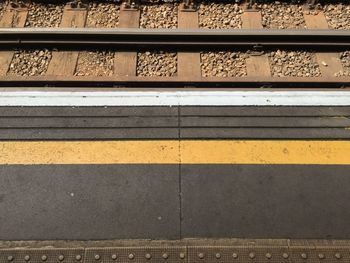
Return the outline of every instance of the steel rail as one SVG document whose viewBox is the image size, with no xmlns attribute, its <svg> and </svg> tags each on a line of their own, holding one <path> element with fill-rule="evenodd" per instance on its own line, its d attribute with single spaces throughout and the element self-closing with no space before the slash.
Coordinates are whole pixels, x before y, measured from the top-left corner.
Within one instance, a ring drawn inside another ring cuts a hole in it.
<svg viewBox="0 0 350 263">
<path fill-rule="evenodd" d="M 132 50 L 143 48 L 163 48 L 199 50 L 210 48 L 236 47 L 247 48 L 296 48 L 311 49 L 315 51 L 330 50 L 339 50 L 350 47 L 350 30 L 268 30 L 264 29 L 254 30 L 237 29 L 227 30 L 206 30 L 202 29 L 190 30 L 184 30 L 174 29 L 170 30 L 158 29 L 112 29 L 78 28 L 59 28 L 55 29 L 41 28 L 2 28 L 0 31 L 0 48 L 17 48 L 34 46 L 35 47 L 43 46 L 47 48 L 54 47 L 72 49 L 80 49 L 90 47 L 114 47 L 123 49 Z"/>
<path fill-rule="evenodd" d="M 103 87 L 120 89 L 121 87 L 125 87 L 134 89 L 141 88 L 163 88 L 170 89 L 196 87 L 197 88 L 210 88 L 214 89 L 221 88 L 226 88 L 245 89 L 249 88 L 270 89 L 289 89 L 293 88 L 312 89 L 346 89 L 350 88 L 350 77 L 334 77 L 330 78 L 324 77 L 243 77 L 222 78 L 218 77 L 197 78 L 163 77 L 117 76 L 113 77 L 87 76 L 82 77 L 78 76 L 52 76 L 48 75 L 42 76 L 20 77 L 7 75 L 0 78 L 0 87 L 5 87 L 9 89 L 21 87 L 25 89 L 32 87 L 58 87 L 67 88 L 74 87 L 78 88 L 91 87 Z"/>
</svg>

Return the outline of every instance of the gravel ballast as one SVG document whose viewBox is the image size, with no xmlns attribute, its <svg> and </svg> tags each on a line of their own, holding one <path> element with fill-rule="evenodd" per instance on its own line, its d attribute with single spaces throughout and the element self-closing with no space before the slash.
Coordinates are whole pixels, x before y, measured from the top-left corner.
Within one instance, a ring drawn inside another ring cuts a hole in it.
<svg viewBox="0 0 350 263">
<path fill-rule="evenodd" d="M 87 17 L 87 21 L 86 23 L 87 27 L 115 28 L 118 27 L 119 21 L 119 19 L 120 3 L 106 3 L 104 2 L 100 3 L 96 2 L 93 2 L 89 3 L 89 9 Z"/>
<path fill-rule="evenodd" d="M 28 12 L 27 21 L 26 19 L 25 27 L 59 27 L 62 18 L 64 5 L 62 4 L 56 5 L 58 4 L 46 4 L 34 2 L 30 5 Z"/>
<path fill-rule="evenodd" d="M 340 54 L 340 58 L 343 68 L 343 70 L 337 73 L 336 76 L 350 76 L 350 51 L 345 51 Z"/>
<path fill-rule="evenodd" d="M 35 50 L 17 51 L 15 52 L 9 68 L 9 74 L 23 76 L 36 76 L 45 74 L 49 65 L 52 55 L 51 51 L 46 49 L 42 50 Z"/>
<path fill-rule="evenodd" d="M 0 19 L 1 19 L 6 9 L 8 2 L 6 1 L 1 1 L 0 4 Z"/>
<path fill-rule="evenodd" d="M 275 1 L 276 2 L 265 4 L 261 4 L 257 7 L 261 9 L 262 19 L 262 23 L 263 27 L 267 28 L 276 29 L 295 29 L 306 28 L 306 25 L 303 13 L 303 9 L 302 5 L 294 5 L 287 2 L 283 2 Z"/>
<path fill-rule="evenodd" d="M 137 60 L 137 76 L 165 76 L 167 77 L 174 76 L 177 74 L 177 53 L 172 53 L 164 52 L 158 51 L 160 52 L 146 52 L 138 53 Z"/>
<path fill-rule="evenodd" d="M 140 24 L 140 28 L 157 28 L 176 29 L 178 25 L 178 3 L 169 4 L 171 3 L 167 3 L 165 4 L 153 4 L 143 5 L 141 8 Z"/>
<path fill-rule="evenodd" d="M 316 61 L 315 55 L 311 53 L 303 51 L 285 51 L 277 50 L 269 54 L 269 58 L 270 62 L 272 75 L 275 77 L 316 77 L 321 76 L 320 68 Z"/>
<path fill-rule="evenodd" d="M 109 51 L 90 51 L 88 52 L 83 52 L 79 53 L 78 61 L 75 73 L 76 76 L 109 76 L 113 75 L 114 65 L 114 53 Z"/>
<path fill-rule="evenodd" d="M 201 69 L 203 77 L 241 77 L 247 75 L 246 64 L 246 55 L 238 52 L 206 52 L 201 54 Z"/>
<path fill-rule="evenodd" d="M 242 23 L 241 16 L 243 12 L 242 8 L 237 4 L 216 3 L 204 2 L 199 5 L 199 12 L 198 10 L 199 18 L 199 28 L 216 29 L 242 28 Z"/>
<path fill-rule="evenodd" d="M 350 29 L 350 5 L 340 4 L 335 5 L 331 4 L 330 5 L 326 5 L 324 8 L 324 13 L 329 27 L 333 29 Z"/>
</svg>

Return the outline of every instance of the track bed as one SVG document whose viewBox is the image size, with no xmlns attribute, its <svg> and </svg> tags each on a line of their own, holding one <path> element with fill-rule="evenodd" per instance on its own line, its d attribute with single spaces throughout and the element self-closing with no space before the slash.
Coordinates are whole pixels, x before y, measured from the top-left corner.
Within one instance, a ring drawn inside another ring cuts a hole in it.
<svg viewBox="0 0 350 263">
<path fill-rule="evenodd" d="M 200 41 L 187 48 L 174 47 L 168 43 L 152 44 L 157 39 L 151 38 L 147 44 L 137 46 L 129 41 L 123 45 L 115 43 L 118 38 L 101 43 L 87 44 L 83 41 L 70 46 L 54 39 L 50 42 L 33 42 L 31 49 L 26 39 L 21 39 L 20 44 L 13 42 L 10 47 L 16 46 L 17 50 L 9 50 L 4 44 L 0 53 L 1 66 L 0 71 L 0 85 L 5 86 L 84 86 L 151 87 L 221 86 L 232 87 L 272 87 L 287 88 L 292 86 L 308 88 L 312 87 L 343 88 L 349 85 L 349 48 L 338 46 L 335 50 L 335 40 L 328 40 L 330 45 L 323 43 L 323 50 L 319 50 L 313 42 L 296 45 L 266 44 L 264 34 L 258 39 L 239 49 L 233 40 L 224 46 L 217 40 L 216 45 L 202 43 L 206 48 L 199 48 Z M 342 12 L 342 18 L 335 20 L 330 13 L 349 8 L 345 5 L 324 4 L 321 8 L 311 11 L 300 5 L 290 5 L 286 3 L 260 4 L 251 9 L 246 9 L 244 4 L 228 4 L 204 2 L 198 5 L 197 11 L 185 12 L 182 5 L 177 3 L 167 3 L 143 4 L 137 9 L 125 9 L 122 4 L 114 2 L 99 3 L 91 2 L 82 8 L 73 8 L 69 5 L 48 5 L 33 2 L 30 6 L 14 8 L 4 7 L 0 25 L 4 27 L 47 27 L 52 28 L 65 27 L 111 28 L 135 28 L 169 30 L 175 29 L 184 30 L 199 29 L 208 30 L 233 29 L 259 30 L 264 29 L 282 29 L 273 25 L 275 19 L 288 20 L 285 16 L 296 17 L 295 12 L 300 13 L 303 26 L 286 25 L 281 28 L 292 30 L 347 29 L 346 19 L 347 11 Z M 39 13 L 51 17 L 48 24 L 42 23 L 37 18 Z M 137 42 L 145 38 L 140 35 Z M 235 46 L 229 48 L 230 43 Z"/>
</svg>

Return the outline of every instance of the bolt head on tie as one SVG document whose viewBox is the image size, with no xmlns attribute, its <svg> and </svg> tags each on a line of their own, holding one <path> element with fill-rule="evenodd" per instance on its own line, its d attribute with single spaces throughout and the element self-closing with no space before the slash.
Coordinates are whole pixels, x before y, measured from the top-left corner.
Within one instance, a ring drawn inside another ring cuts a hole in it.
<svg viewBox="0 0 350 263">
<path fill-rule="evenodd" d="M 302 253 L 301 256 L 303 259 L 307 259 L 307 254 L 306 253 Z"/>
<path fill-rule="evenodd" d="M 128 257 L 130 260 L 134 259 L 134 254 L 129 254 Z"/>
<path fill-rule="evenodd" d="M 325 255 L 321 253 L 319 254 L 318 255 L 319 259 L 324 259 L 325 257 Z"/>
<path fill-rule="evenodd" d="M 28 255 L 27 254 L 24 258 L 25 261 L 29 261 L 30 260 L 30 256 Z"/>
<path fill-rule="evenodd" d="M 179 255 L 180 259 L 184 259 L 185 257 L 185 253 L 180 253 Z"/>
<path fill-rule="evenodd" d="M 282 255 L 284 259 L 288 259 L 289 258 L 289 254 L 287 253 L 283 253 L 283 255 Z"/>
<path fill-rule="evenodd" d="M 215 259 L 220 259 L 221 258 L 221 254 L 220 253 L 216 253 L 215 257 L 217 258 Z"/>
<path fill-rule="evenodd" d="M 266 258 L 271 259 L 272 257 L 271 253 L 266 253 L 265 257 L 266 255 Z"/>
<path fill-rule="evenodd" d="M 63 255 L 59 255 L 58 258 L 59 261 L 63 261 L 64 260 L 64 256 Z"/>
<path fill-rule="evenodd" d="M 255 257 L 255 253 L 251 252 L 250 254 L 249 252 L 249 257 L 250 259 L 254 259 Z"/>
<path fill-rule="evenodd" d="M 97 254 L 94 256 L 95 260 L 99 260 L 100 259 L 100 255 Z"/>
<path fill-rule="evenodd" d="M 42 255 L 41 259 L 42 261 L 46 261 L 47 260 L 47 256 L 46 255 Z"/>
<path fill-rule="evenodd" d="M 9 261 L 13 261 L 14 259 L 14 257 L 12 256 L 8 256 L 7 260 Z"/>
<path fill-rule="evenodd" d="M 116 260 L 118 256 L 116 254 L 112 254 L 111 256 L 112 260 Z"/>
<path fill-rule="evenodd" d="M 236 259 L 238 258 L 238 254 L 237 253 L 233 253 L 232 256 L 235 260 Z"/>
<path fill-rule="evenodd" d="M 336 259 L 341 259 L 341 257 L 342 257 L 340 253 L 336 253 L 335 256 Z"/>
<path fill-rule="evenodd" d="M 82 257 L 81 255 L 76 255 L 76 260 L 79 261 L 83 258 Z"/>
<path fill-rule="evenodd" d="M 169 255 L 166 253 L 165 253 L 162 255 L 163 259 L 168 259 Z"/>
<path fill-rule="evenodd" d="M 198 256 L 201 260 L 202 259 L 204 258 L 204 253 L 199 253 Z"/>
</svg>

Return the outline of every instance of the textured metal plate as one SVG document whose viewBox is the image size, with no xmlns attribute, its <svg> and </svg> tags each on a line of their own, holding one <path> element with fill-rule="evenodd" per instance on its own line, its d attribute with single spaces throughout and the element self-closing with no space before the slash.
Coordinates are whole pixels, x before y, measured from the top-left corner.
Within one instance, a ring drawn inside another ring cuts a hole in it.
<svg viewBox="0 0 350 263">
<path fill-rule="evenodd" d="M 186 247 L 172 247 L 165 246 L 161 247 L 134 247 L 100 248 L 90 248 L 86 249 L 85 258 L 85 263 L 115 263 L 121 262 L 150 263 L 160 262 L 169 263 L 174 263 L 187 262 Z"/>
<path fill-rule="evenodd" d="M 325 262 L 329 263 L 342 262 L 350 262 L 350 252 L 349 248 L 339 247 L 316 247 L 318 248 L 312 247 L 308 247 L 291 247 L 290 249 L 292 257 L 292 262 L 299 263 L 314 263 Z"/>
<path fill-rule="evenodd" d="M 82 246 L 78 248 L 79 241 L 72 241 L 64 242 L 64 246 L 77 248 L 55 248 L 55 242 L 61 241 L 42 241 L 52 243 L 50 245 L 47 243 L 41 249 L 40 242 L 34 242 L 36 248 L 31 247 L 30 242 L 18 242 L 22 245 L 17 246 L 12 242 L 8 242 L 0 244 L 0 262 L 5 263 L 47 263 L 121 263 L 197 263 L 251 263 L 255 262 L 260 263 L 331 263 L 342 262 L 346 263 L 350 262 L 350 247 L 348 242 L 319 242 L 315 245 L 313 241 L 303 240 L 295 240 L 268 239 L 264 240 L 228 239 L 222 240 L 206 239 L 200 240 L 195 239 L 191 240 L 183 240 L 171 241 L 167 240 L 151 241 L 142 240 L 114 241 L 97 241 L 80 242 Z"/>
<path fill-rule="evenodd" d="M 348 241 L 331 241 L 325 240 L 321 241 L 303 240 L 291 240 L 290 245 L 290 249 L 292 257 L 292 261 L 298 263 L 316 263 L 325 262 L 329 263 L 342 262 L 350 262 L 350 247 Z"/>
<path fill-rule="evenodd" d="M 84 248 L 79 249 L 61 248 L 52 248 L 48 249 L 44 248 L 36 248 L 38 249 L 31 248 L 29 249 L 21 248 L 19 249 L 0 249 L 0 262 L 3 263 L 7 262 L 16 263 L 55 263 L 59 262 L 66 263 L 75 263 L 84 262 Z"/>
<path fill-rule="evenodd" d="M 290 262 L 316 263 L 325 262 L 329 263 L 338 262 L 350 262 L 349 253 L 349 247 L 333 246 L 332 245 L 319 247 L 307 246 L 293 247 L 269 245 L 271 246 L 252 246 L 246 245 L 244 246 L 233 246 L 229 247 L 217 246 L 205 247 L 207 246 L 199 247 L 189 247 L 188 250 L 189 262 L 198 263 L 209 263 L 216 262 L 220 263 L 233 262 L 241 263 L 254 262 L 266 262 L 277 263 Z"/>
<path fill-rule="evenodd" d="M 222 263 L 235 262 L 239 263 L 252 262 L 266 262 L 277 263 L 290 262 L 289 259 L 290 255 L 289 254 L 288 247 L 278 246 L 251 246 L 248 245 L 244 246 L 232 246 L 227 247 L 223 246 L 201 247 L 188 247 L 189 262 L 198 263 L 211 263 L 215 262 Z"/>
</svg>

